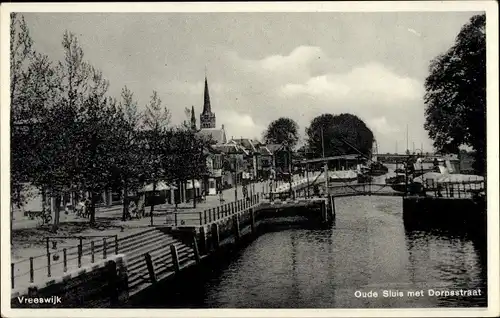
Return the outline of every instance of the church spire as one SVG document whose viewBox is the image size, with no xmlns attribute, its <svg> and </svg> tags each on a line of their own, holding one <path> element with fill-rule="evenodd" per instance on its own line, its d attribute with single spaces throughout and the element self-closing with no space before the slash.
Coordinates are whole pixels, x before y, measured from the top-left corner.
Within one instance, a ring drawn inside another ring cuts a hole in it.
<svg viewBox="0 0 500 318">
<path fill-rule="evenodd" d="M 209 92 L 208 87 L 208 83 L 206 74 L 205 73 L 205 78 L 204 99 L 203 111 L 200 115 L 200 129 L 209 128 L 215 128 L 216 126 L 216 120 L 215 115 L 212 111 L 211 108 Z"/>
<path fill-rule="evenodd" d="M 206 74 L 205 77 L 205 82 L 204 95 L 204 99 L 203 114 L 210 114 L 211 112 L 210 98 L 209 93 L 207 79 Z"/>
<path fill-rule="evenodd" d="M 191 128 L 192 130 L 196 130 L 196 119 L 195 115 L 194 106 L 192 106 L 191 113 Z"/>
</svg>

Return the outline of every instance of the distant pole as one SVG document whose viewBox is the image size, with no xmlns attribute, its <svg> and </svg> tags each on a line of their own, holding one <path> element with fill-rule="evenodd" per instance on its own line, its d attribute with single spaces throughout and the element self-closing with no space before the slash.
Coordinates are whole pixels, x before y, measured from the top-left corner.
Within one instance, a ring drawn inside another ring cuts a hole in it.
<svg viewBox="0 0 500 318">
<path fill-rule="evenodd" d="M 235 201 L 237 201 L 237 189 L 238 185 L 237 180 L 237 159 L 235 156 L 235 163 L 234 165 L 235 169 L 234 178 L 234 182 L 235 188 L 234 186 L 235 191 L 234 189 L 235 195 Z"/>
<path fill-rule="evenodd" d="M 289 164 L 288 166 L 289 168 L 289 189 L 290 195 L 291 197 L 293 193 L 292 186 L 292 168 L 293 170 L 292 161 L 292 154 L 290 145 L 288 145 Z"/>
<path fill-rule="evenodd" d="M 322 157 L 325 158 L 325 154 L 324 141 L 323 129 L 321 126 L 320 130 L 321 128 L 320 132 L 321 130 L 321 135 L 322 151 Z"/>
<path fill-rule="evenodd" d="M 408 123 L 406 126 L 406 148 L 409 152 L 409 148 L 408 144 L 409 140 L 408 135 Z"/>
<path fill-rule="evenodd" d="M 329 191 L 328 168 L 328 164 L 327 160 L 324 160 L 324 166 L 325 180 L 326 193 L 330 192 Z M 324 136 L 323 129 L 321 126 L 321 133 L 322 151 L 322 155 L 323 159 L 325 159 L 325 153 L 324 140 Z"/>
</svg>

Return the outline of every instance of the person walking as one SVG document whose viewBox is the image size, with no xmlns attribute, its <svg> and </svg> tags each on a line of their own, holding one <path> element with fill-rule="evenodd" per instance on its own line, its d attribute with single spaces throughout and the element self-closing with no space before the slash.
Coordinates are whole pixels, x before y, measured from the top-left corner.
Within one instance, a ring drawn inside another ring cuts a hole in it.
<svg viewBox="0 0 500 318">
<path fill-rule="evenodd" d="M 247 188 L 248 186 L 246 182 L 243 186 L 242 192 L 243 190 L 243 197 L 246 198 L 244 199 L 248 201 L 249 200 L 248 193 L 248 188 Z"/>
</svg>

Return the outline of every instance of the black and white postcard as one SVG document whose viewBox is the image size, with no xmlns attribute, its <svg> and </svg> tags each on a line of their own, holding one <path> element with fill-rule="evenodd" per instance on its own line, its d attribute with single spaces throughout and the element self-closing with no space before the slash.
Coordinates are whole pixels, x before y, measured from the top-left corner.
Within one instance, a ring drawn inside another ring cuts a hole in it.
<svg viewBox="0 0 500 318">
<path fill-rule="evenodd" d="M 498 96 L 498 5 L 492 1 L 421 2 L 101 3 L 46 4 L 10 3 L 1 6 L 1 175 L 2 317 L 75 317 L 354 316 L 495 316 L 499 315 Z"/>
</svg>

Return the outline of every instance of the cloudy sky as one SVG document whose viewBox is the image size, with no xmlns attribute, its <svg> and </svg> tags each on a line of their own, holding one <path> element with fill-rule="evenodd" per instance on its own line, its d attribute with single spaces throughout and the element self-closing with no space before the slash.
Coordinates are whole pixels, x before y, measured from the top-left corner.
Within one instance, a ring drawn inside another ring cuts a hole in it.
<svg viewBox="0 0 500 318">
<path fill-rule="evenodd" d="M 290 117 L 298 123 L 302 136 L 312 118 L 323 113 L 352 113 L 363 119 L 375 134 L 380 152 L 402 152 L 406 147 L 406 128 L 408 124 L 410 149 L 424 147 L 424 151 L 431 151 L 431 143 L 423 126 L 424 121 L 423 86 L 430 60 L 450 47 L 460 29 L 475 13 L 470 12 L 398 13 L 323 13 L 80 13 L 25 13 L 37 50 L 46 53 L 54 60 L 61 60 L 63 52 L 61 42 L 65 30 L 75 33 L 84 49 L 86 60 L 103 71 L 110 84 L 109 94 L 119 97 L 122 86 L 129 86 L 142 109 L 155 89 L 172 113 L 172 122 L 179 123 L 185 119 L 184 108 L 193 105 L 198 113 L 203 107 L 203 82 L 206 67 L 213 110 L 217 117 L 217 126 L 224 124 L 228 137 L 259 137 L 270 122 L 282 116 Z"/>
</svg>

